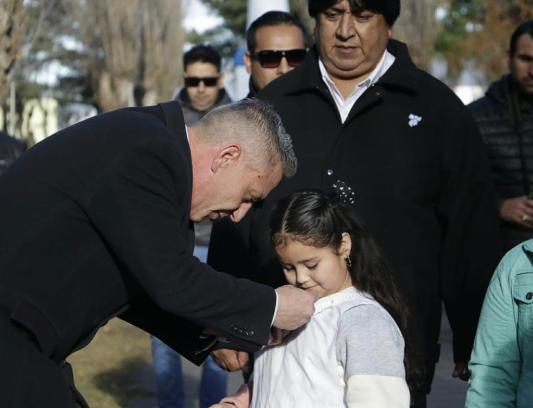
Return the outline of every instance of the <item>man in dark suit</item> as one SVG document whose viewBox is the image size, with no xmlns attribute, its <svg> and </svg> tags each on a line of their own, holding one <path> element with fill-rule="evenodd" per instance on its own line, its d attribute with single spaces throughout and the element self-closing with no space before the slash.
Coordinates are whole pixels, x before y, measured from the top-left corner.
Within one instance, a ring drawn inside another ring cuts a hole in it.
<svg viewBox="0 0 533 408">
<path fill-rule="evenodd" d="M 0 190 L 6 199 L 0 200 L 0 335 L 0 407 L 67 407 L 88 405 L 74 388 L 70 368 L 65 360 L 70 354 L 88 344 L 98 329 L 111 318 L 117 316 L 157 336 L 192 361 L 201 362 L 211 348 L 254 351 L 267 344 L 271 327 L 293 329 L 306 322 L 313 311 L 314 296 L 289 286 L 277 290 L 216 272 L 193 257 L 194 233 L 192 222 L 228 216 L 238 222 L 254 202 L 266 196 L 282 177 L 294 175 L 296 164 L 289 136 L 285 132 L 278 116 L 263 102 L 249 100 L 217 108 L 192 127 L 186 129 L 179 103 L 172 102 L 152 107 L 124 109 L 98 116 L 61 131 L 33 147 L 0 177 Z M 235 350 L 229 364 L 239 365 L 239 353 Z M 205 337 L 206 329 L 215 334 Z"/>
</svg>

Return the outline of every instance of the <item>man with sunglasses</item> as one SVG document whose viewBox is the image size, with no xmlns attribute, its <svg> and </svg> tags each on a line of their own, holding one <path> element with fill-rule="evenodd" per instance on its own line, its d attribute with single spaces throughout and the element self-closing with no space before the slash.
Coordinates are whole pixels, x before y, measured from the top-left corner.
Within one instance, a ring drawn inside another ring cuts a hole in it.
<svg viewBox="0 0 533 408">
<path fill-rule="evenodd" d="M 399 287 L 410 309 L 414 328 L 414 341 L 405 343 L 421 355 L 427 373 L 421 384 L 413 384 L 412 398 L 415 407 L 425 407 L 440 350 L 438 345 L 443 301 L 452 327 L 455 368 L 452 376 L 467 380 L 469 375 L 467 364 L 471 352 L 480 310 L 488 283 L 501 255 L 498 220 L 488 163 L 476 124 L 469 112 L 451 90 L 413 64 L 406 45 L 391 38 L 391 29 L 400 12 L 400 0 L 309 0 L 308 9 L 316 24 L 315 32 L 316 46 L 311 49 L 302 65 L 271 83 L 257 96 L 272 103 L 292 136 L 300 167 L 294 178 L 283 182 L 245 218 L 246 228 L 235 229 L 231 242 L 226 234 L 226 246 L 211 246 L 225 254 L 215 259 L 210 253 L 210 264 L 222 270 L 233 270 L 245 277 L 277 287 L 284 282 L 282 270 L 267 240 L 269 214 L 276 201 L 297 189 L 313 187 L 328 189 L 338 180 L 345 181 L 357 195 L 355 205 L 389 259 Z"/>
<path fill-rule="evenodd" d="M 221 57 L 217 50 L 209 46 L 201 45 L 197 45 L 183 55 L 184 76 L 184 87 L 177 90 L 175 97 L 173 99 L 179 101 L 182 107 L 186 124 L 189 125 L 195 123 L 213 108 L 231 102 L 231 100 L 223 87 L 223 75 L 221 72 Z"/>
<path fill-rule="evenodd" d="M 255 97 L 257 93 L 273 80 L 301 65 L 307 53 L 307 47 L 305 29 L 299 19 L 292 14 L 280 11 L 272 11 L 264 14 L 255 20 L 250 26 L 246 33 L 247 51 L 244 56 L 244 60 L 247 72 L 251 75 L 250 80 L 250 92 L 248 97 Z"/>
</svg>

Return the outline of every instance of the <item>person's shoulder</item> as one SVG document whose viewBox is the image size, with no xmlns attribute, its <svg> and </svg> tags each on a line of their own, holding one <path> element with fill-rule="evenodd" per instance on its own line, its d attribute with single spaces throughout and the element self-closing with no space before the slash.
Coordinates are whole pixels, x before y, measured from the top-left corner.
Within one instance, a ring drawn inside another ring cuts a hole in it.
<svg viewBox="0 0 533 408">
<path fill-rule="evenodd" d="M 465 109 L 465 105 L 453 90 L 441 80 L 429 73 L 421 69 L 417 68 L 416 76 L 418 81 L 418 90 L 420 94 L 433 99 L 437 103 L 442 106 L 442 104 L 449 105 L 446 107 L 453 107 L 461 109 Z"/>
<path fill-rule="evenodd" d="M 270 100 L 284 97 L 287 89 L 293 84 L 293 82 L 297 77 L 294 76 L 294 72 L 297 70 L 292 71 L 287 73 L 282 76 L 275 79 L 268 84 L 258 93 L 257 98 L 263 100 Z"/>
<path fill-rule="evenodd" d="M 516 246 L 507 252 L 501 260 L 495 273 L 495 276 L 499 276 L 501 278 L 508 278 L 512 280 L 517 273 L 526 272 L 533 272 L 533 238 Z"/>
<path fill-rule="evenodd" d="M 490 97 L 489 99 L 486 95 L 482 97 L 477 99 L 468 104 L 467 107 L 473 114 L 477 113 L 481 111 L 485 111 L 493 106 L 493 102 Z"/>
</svg>

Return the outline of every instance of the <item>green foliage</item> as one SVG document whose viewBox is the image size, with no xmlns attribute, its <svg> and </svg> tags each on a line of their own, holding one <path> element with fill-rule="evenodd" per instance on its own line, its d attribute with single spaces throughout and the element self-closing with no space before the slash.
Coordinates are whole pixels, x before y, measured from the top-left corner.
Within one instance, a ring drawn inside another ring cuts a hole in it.
<svg viewBox="0 0 533 408">
<path fill-rule="evenodd" d="M 444 26 L 437 40 L 436 47 L 437 51 L 444 53 L 457 51 L 466 37 L 469 29 L 473 29 L 482 22 L 484 13 L 484 0 L 452 0 L 446 16 L 443 20 Z"/>
<path fill-rule="evenodd" d="M 437 41 L 436 48 L 447 62 L 449 79 L 453 80 L 459 77 L 464 68 L 472 65 L 484 74 L 486 82 L 493 81 L 506 71 L 505 56 L 510 36 L 518 24 L 529 19 L 533 18 L 533 0 L 452 0 L 449 11 L 444 21 L 444 29 Z"/>
</svg>

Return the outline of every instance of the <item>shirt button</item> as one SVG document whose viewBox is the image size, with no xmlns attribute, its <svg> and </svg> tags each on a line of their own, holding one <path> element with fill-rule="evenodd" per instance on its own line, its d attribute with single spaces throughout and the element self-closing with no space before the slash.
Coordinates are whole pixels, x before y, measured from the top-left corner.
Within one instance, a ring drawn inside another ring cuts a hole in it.
<svg viewBox="0 0 533 408">
<path fill-rule="evenodd" d="M 327 174 L 328 176 L 332 176 L 334 172 L 333 171 L 332 169 L 328 169 L 327 172 Z"/>
<path fill-rule="evenodd" d="M 526 298 L 527 300 L 531 300 L 533 297 L 533 293 L 531 292 L 530 292 L 526 294 Z"/>
</svg>

